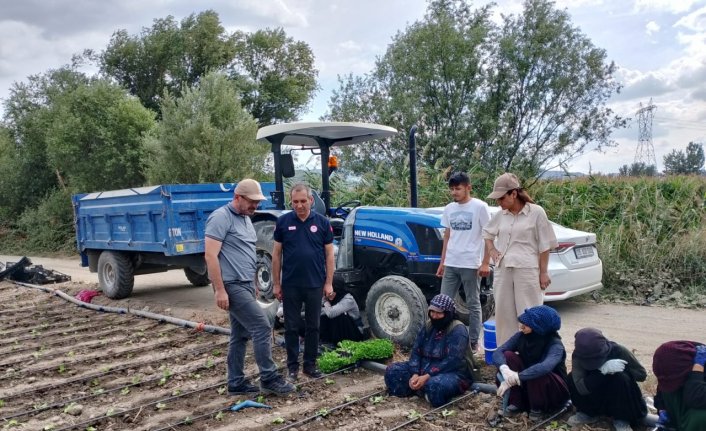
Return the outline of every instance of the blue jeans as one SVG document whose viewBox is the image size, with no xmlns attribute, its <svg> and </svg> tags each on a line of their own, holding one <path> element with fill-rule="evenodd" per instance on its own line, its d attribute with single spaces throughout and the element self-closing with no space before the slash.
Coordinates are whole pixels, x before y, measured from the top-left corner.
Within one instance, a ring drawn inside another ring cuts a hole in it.
<svg viewBox="0 0 706 431">
<path fill-rule="evenodd" d="M 305 371 L 310 370 L 316 367 L 316 360 L 318 355 L 319 331 L 323 288 L 303 288 L 290 286 L 283 288 L 283 305 L 286 349 L 287 353 L 287 366 L 290 371 L 298 370 L 299 342 L 299 331 L 302 326 L 301 319 L 302 304 L 305 311 L 304 336 L 305 337 L 303 367 Z"/>
<path fill-rule="evenodd" d="M 445 266 L 441 286 L 440 293 L 444 294 L 455 300 L 460 285 L 463 284 L 466 301 L 466 305 L 469 311 L 469 326 L 468 330 L 470 344 L 478 343 L 482 327 L 482 309 L 480 299 L 480 281 L 477 275 L 477 269 L 473 268 L 464 268 Z"/>
<path fill-rule="evenodd" d="M 260 307 L 255 298 L 255 288 L 253 282 L 232 282 L 224 284 L 229 300 L 229 315 L 231 332 L 227 360 L 228 386 L 235 387 L 245 382 L 244 365 L 247 341 L 252 338 L 255 359 L 260 372 L 261 381 L 266 382 L 273 380 L 278 376 L 277 367 L 272 358 L 271 348 L 272 328 L 264 312 Z"/>
</svg>

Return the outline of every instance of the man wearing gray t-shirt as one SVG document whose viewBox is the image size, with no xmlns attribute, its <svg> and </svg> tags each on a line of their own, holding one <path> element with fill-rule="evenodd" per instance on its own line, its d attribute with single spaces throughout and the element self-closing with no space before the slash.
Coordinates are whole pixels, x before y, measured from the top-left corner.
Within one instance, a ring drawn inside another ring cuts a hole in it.
<svg viewBox="0 0 706 431">
<path fill-rule="evenodd" d="M 296 388 L 278 373 L 271 352 L 271 328 L 269 320 L 256 301 L 256 292 L 254 283 L 256 268 L 256 234 L 250 218 L 255 212 L 260 202 L 266 199 L 257 181 L 250 179 L 243 179 L 235 188 L 233 201 L 216 210 L 207 218 L 205 234 L 205 255 L 209 276 L 214 290 L 217 307 L 229 312 L 231 332 L 227 362 L 228 392 L 232 395 L 247 395 L 260 392 L 279 394 L 287 394 Z M 250 383 L 244 374 L 244 365 L 246 346 L 248 338 L 253 339 L 253 348 L 256 362 L 260 372 L 260 389 Z"/>
</svg>

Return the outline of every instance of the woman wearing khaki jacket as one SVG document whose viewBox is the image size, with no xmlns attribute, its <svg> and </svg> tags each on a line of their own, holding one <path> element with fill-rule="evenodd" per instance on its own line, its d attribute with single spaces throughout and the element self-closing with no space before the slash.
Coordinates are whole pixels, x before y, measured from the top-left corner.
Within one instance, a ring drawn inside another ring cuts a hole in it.
<svg viewBox="0 0 706 431">
<path fill-rule="evenodd" d="M 495 180 L 493 191 L 487 198 L 496 200 L 502 210 L 494 214 L 483 230 L 483 237 L 485 241 L 485 253 L 479 272 L 479 276 L 486 276 L 490 274 L 489 266 L 491 257 L 495 263 L 493 287 L 494 286 L 497 345 L 501 345 L 516 332 L 519 324 L 517 317 L 527 308 L 543 304 L 543 292 L 551 282 L 548 272 L 549 251 L 559 246 L 553 229 L 542 207 L 536 204 L 522 187 L 516 176 L 511 173 L 504 173 Z"/>
</svg>

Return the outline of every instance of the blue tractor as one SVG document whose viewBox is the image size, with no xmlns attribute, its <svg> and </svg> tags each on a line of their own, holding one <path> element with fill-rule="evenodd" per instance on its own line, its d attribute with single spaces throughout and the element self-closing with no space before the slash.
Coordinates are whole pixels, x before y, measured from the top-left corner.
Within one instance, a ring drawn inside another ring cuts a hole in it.
<svg viewBox="0 0 706 431">
<path fill-rule="evenodd" d="M 389 137 L 399 133 L 395 129 L 381 125 L 357 123 L 290 123 L 264 127 L 258 131 L 257 138 L 269 142 L 274 158 L 275 190 L 272 194 L 273 211 L 262 211 L 254 216 L 253 222 L 258 234 L 258 281 L 263 301 L 272 298 L 271 267 L 272 234 L 277 213 L 285 210 L 285 198 L 283 178 L 295 174 L 291 150 L 309 150 L 321 155 L 321 193 L 315 196 L 314 210 L 330 217 L 337 246 L 336 267 L 334 285 L 343 285 L 353 294 L 366 315 L 369 326 L 375 336 L 390 339 L 404 346 L 411 346 L 418 332 L 426 320 L 428 300 L 440 291 L 440 280 L 436 275 L 442 250 L 444 229 L 441 225 L 442 208 L 416 209 L 416 186 L 414 140 L 414 132 L 410 132 L 411 186 L 411 207 L 403 208 L 361 206 L 359 201 L 346 202 L 332 209 L 330 203 L 329 160 L 331 147 L 355 144 L 369 140 Z M 492 287 L 488 280 L 482 280 L 483 321 L 493 313 Z M 462 288 L 456 299 L 457 309 L 462 318 L 468 318 Z"/>
</svg>

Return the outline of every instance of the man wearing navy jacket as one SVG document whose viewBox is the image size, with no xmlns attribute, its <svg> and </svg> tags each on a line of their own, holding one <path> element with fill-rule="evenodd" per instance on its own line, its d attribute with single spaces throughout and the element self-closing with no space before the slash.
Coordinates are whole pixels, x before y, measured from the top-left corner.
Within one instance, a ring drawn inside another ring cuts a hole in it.
<svg viewBox="0 0 706 431">
<path fill-rule="evenodd" d="M 293 211 L 281 216 L 277 221 L 274 233 L 274 244 L 272 256 L 274 294 L 283 304 L 285 327 L 285 341 L 287 353 L 288 376 L 291 381 L 296 381 L 298 376 L 299 336 L 298 332 L 301 325 L 301 309 L 304 304 L 305 334 L 303 369 L 304 374 L 317 379 L 323 375 L 316 367 L 319 338 L 319 327 L 322 296 L 333 293 L 332 283 L 334 270 L 333 232 L 328 219 L 324 216 L 312 211 L 313 195 L 310 187 L 303 183 L 296 183 L 290 191 L 290 195 Z"/>
</svg>

